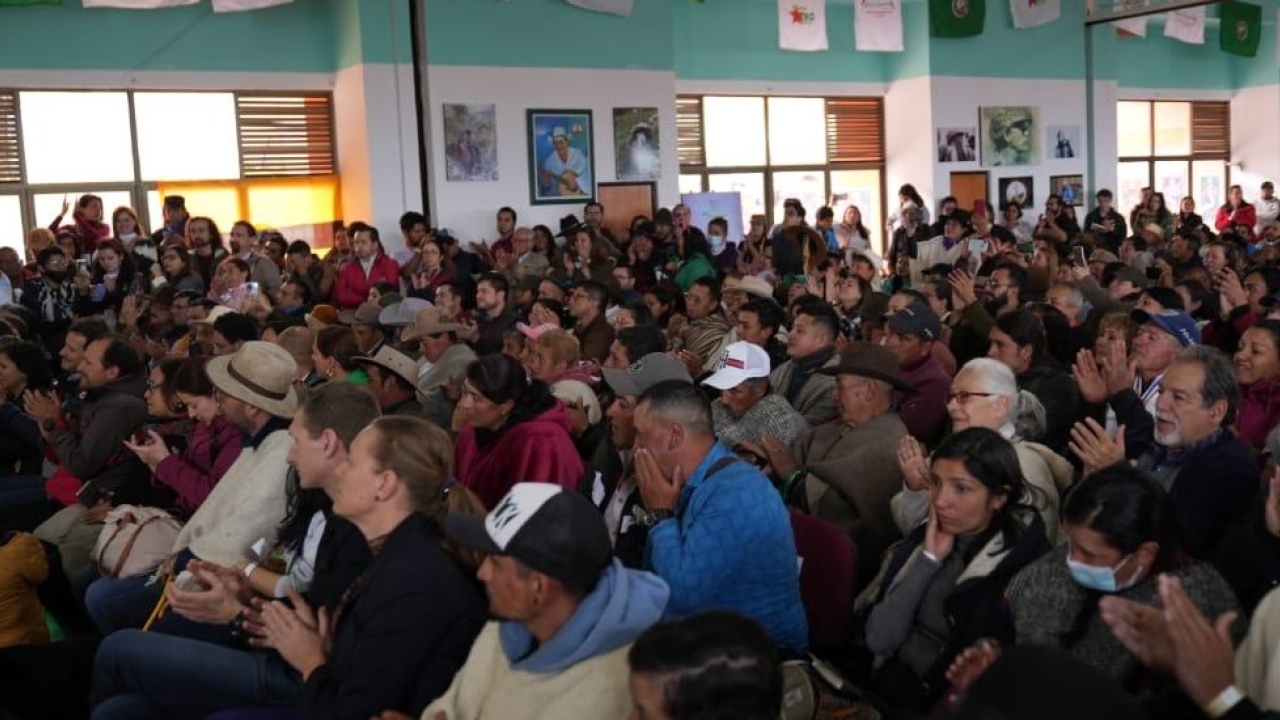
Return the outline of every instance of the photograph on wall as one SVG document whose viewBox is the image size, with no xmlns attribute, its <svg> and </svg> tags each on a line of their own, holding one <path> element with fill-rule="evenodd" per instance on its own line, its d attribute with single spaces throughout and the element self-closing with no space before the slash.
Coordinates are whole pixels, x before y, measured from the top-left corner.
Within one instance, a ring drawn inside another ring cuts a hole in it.
<svg viewBox="0 0 1280 720">
<path fill-rule="evenodd" d="M 1032 107 L 1011 106 L 1007 107 L 979 107 L 979 121 L 981 152 L 981 164 L 988 167 L 997 166 L 1012 166 L 1037 164 L 1040 158 L 1038 108 Z"/>
<path fill-rule="evenodd" d="M 938 128 L 937 133 L 937 162 L 942 163 L 970 162 L 977 160 L 976 128 L 970 127 L 966 128 Z"/>
<path fill-rule="evenodd" d="M 443 117 L 446 163 L 446 180 L 452 182 L 483 181 L 495 181 L 499 179 L 497 156 L 496 110 L 494 104 L 444 104 Z"/>
<path fill-rule="evenodd" d="M 1004 177 L 998 180 L 999 206 L 1002 211 L 1015 202 L 1024 210 L 1035 205 L 1035 200 L 1033 190 L 1034 182 L 1031 176 Z"/>
<path fill-rule="evenodd" d="M 1050 181 L 1051 193 L 1059 196 L 1064 205 L 1075 206 L 1083 206 L 1085 201 L 1083 175 L 1064 175 L 1062 176 L 1051 176 Z"/>
<path fill-rule="evenodd" d="M 594 197 L 594 164 L 592 114 L 590 110 L 547 110 L 536 109 L 527 111 L 527 123 L 531 204 L 581 203 Z"/>
<path fill-rule="evenodd" d="M 657 108 L 613 108 L 613 115 L 617 176 L 618 180 L 648 180 L 661 179 L 661 169 L 659 127 L 659 117 Z"/>
<path fill-rule="evenodd" d="M 1080 157 L 1083 150 L 1081 146 L 1081 131 L 1080 126 L 1048 126 L 1046 132 L 1046 142 L 1047 154 L 1053 159 L 1069 159 Z"/>
</svg>

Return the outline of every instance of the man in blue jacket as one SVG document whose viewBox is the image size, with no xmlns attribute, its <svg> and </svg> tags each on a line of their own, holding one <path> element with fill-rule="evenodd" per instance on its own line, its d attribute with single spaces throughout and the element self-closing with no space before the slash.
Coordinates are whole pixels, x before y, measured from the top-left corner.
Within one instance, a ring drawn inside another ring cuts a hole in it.
<svg viewBox="0 0 1280 720">
<path fill-rule="evenodd" d="M 645 564 L 669 584 L 671 593 L 666 616 L 679 617 L 711 609 L 734 610 L 759 622 L 777 644 L 801 653 L 807 648 L 807 622 L 799 591 L 799 570 L 789 515 L 778 494 L 759 470 L 743 461 L 715 438 L 710 404 L 694 384 L 672 379 L 645 390 L 635 409 L 635 469 L 645 510 L 640 520 L 650 526 Z"/>
</svg>

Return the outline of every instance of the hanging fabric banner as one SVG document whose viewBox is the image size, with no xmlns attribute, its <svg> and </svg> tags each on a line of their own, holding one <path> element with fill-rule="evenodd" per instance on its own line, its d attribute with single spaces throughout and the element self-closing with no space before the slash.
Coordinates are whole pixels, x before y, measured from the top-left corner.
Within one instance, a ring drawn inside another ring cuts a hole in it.
<svg viewBox="0 0 1280 720">
<path fill-rule="evenodd" d="M 1146 38 L 1147 16 L 1140 16 L 1113 21 L 1112 25 L 1116 27 L 1118 34 Z M 1148 4 L 1147 0 L 1118 0 L 1116 9 L 1132 9 L 1140 7 L 1144 7 Z"/>
<path fill-rule="evenodd" d="M 929 0 L 929 14 L 931 33 L 934 37 L 958 38 L 980 35 L 983 31 L 985 20 L 985 0 Z"/>
<path fill-rule="evenodd" d="M 829 48 L 826 30 L 825 0 L 778 0 L 779 26 L 779 46 L 785 50 L 808 51 L 825 51 Z"/>
<path fill-rule="evenodd" d="M 1201 6 L 1172 11 L 1166 14 L 1164 36 L 1173 39 L 1186 43 L 1201 45 L 1205 43 L 1205 6 Z"/>
<path fill-rule="evenodd" d="M 900 52 L 904 50 L 902 11 L 902 0 L 856 0 L 854 28 L 856 50 L 861 51 L 888 52 Z"/>
<path fill-rule="evenodd" d="M 570 4 L 583 9 L 626 17 L 630 15 L 632 11 L 634 0 L 565 0 Z"/>
<path fill-rule="evenodd" d="M 1261 6 L 1242 2 L 1227 2 L 1219 5 L 1220 29 L 1220 48 L 1225 52 L 1248 57 L 1256 56 L 1260 41 L 1261 25 Z"/>
<path fill-rule="evenodd" d="M 218 13 L 243 11 L 260 9 L 287 4 L 294 0 L 212 0 L 214 12 Z"/>
<path fill-rule="evenodd" d="M 1026 29 L 1050 23 L 1060 18 L 1061 7 L 1060 0 L 1010 0 L 1011 13 L 1013 18 L 1014 27 L 1018 29 Z"/>
<path fill-rule="evenodd" d="M 144 9 L 153 9 L 183 6 L 196 4 L 199 0 L 83 0 L 83 7 L 88 8 Z"/>
</svg>

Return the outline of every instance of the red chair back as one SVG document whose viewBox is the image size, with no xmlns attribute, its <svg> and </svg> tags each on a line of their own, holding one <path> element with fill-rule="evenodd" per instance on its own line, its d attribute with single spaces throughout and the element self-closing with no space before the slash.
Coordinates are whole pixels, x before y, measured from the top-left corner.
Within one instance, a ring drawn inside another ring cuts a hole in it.
<svg viewBox="0 0 1280 720">
<path fill-rule="evenodd" d="M 850 639 L 856 574 L 857 552 L 852 542 L 839 528 L 829 521 L 793 510 L 791 514 L 792 528 L 798 555 L 802 558 L 800 577 L 800 591 L 808 619 L 810 650 L 820 656 L 826 651 L 839 651 L 847 647 Z"/>
</svg>

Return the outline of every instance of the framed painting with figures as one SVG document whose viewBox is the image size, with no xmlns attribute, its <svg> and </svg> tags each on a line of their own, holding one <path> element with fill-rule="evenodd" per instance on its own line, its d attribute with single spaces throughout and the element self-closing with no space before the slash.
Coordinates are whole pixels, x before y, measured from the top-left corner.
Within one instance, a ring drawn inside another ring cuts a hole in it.
<svg viewBox="0 0 1280 720">
<path fill-rule="evenodd" d="M 536 205 L 571 203 L 577 205 L 595 198 L 592 112 L 588 110 L 546 110 L 532 109 L 527 111 L 527 124 L 530 176 L 530 203 Z"/>
</svg>

